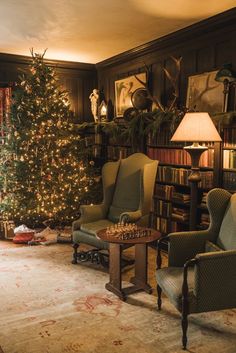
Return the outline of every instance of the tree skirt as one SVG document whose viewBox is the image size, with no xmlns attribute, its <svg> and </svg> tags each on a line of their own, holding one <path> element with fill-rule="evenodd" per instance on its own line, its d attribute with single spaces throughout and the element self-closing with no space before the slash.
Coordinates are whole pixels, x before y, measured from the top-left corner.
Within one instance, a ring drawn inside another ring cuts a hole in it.
<svg viewBox="0 0 236 353">
<path fill-rule="evenodd" d="M 57 244 L 49 247 L 44 246 L 11 248 L 0 250 L 0 272 L 1 276 L 0 291 L 1 298 L 0 313 L 0 353 L 99 353 L 167 353 L 182 352 L 181 345 L 181 330 L 180 315 L 169 302 L 167 298 L 163 298 L 163 310 L 157 312 L 156 305 L 156 297 L 142 292 L 134 294 L 128 298 L 127 302 L 122 302 L 113 294 L 105 290 L 104 286 L 108 279 L 108 273 L 98 266 L 89 264 L 71 265 L 72 248 L 69 244 Z M 200 314 L 191 316 L 189 326 L 189 350 L 193 353 L 236 353 L 236 309 L 226 311 Z M 155 270 L 154 256 L 150 256 L 149 267 Z"/>
</svg>

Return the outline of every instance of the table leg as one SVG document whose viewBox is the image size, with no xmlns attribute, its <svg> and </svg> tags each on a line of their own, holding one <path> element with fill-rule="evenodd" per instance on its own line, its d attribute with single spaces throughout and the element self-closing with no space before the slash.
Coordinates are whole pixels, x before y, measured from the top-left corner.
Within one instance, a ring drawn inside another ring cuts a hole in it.
<svg viewBox="0 0 236 353">
<path fill-rule="evenodd" d="M 152 289 L 150 285 L 147 282 L 147 277 L 148 257 L 148 249 L 147 244 L 136 244 L 135 247 L 135 276 L 131 279 L 131 283 L 133 283 L 137 289 L 135 290 L 143 290 L 149 293 L 149 294 L 152 293 Z"/>
<path fill-rule="evenodd" d="M 121 300 L 125 300 L 126 299 L 126 295 L 125 294 L 122 290 L 122 286 L 121 267 L 121 262 L 122 248 L 120 244 L 110 243 L 109 246 L 109 271 L 110 281 L 105 286 L 106 289 L 112 292 L 118 296 Z"/>
</svg>

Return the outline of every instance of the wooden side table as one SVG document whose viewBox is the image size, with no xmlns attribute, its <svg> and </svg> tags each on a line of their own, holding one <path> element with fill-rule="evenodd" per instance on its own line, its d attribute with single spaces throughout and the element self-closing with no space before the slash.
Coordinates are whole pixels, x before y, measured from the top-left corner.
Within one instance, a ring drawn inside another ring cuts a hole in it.
<svg viewBox="0 0 236 353">
<path fill-rule="evenodd" d="M 150 294 L 152 290 L 151 286 L 147 282 L 147 253 L 148 251 L 147 244 L 159 239 L 162 235 L 158 231 L 151 229 L 151 235 L 144 237 L 125 240 L 122 240 L 111 235 L 106 235 L 106 229 L 98 231 L 97 236 L 98 238 L 109 243 L 109 272 L 110 278 L 109 282 L 105 286 L 106 289 L 112 292 L 118 296 L 121 300 L 125 301 L 127 296 L 137 291 L 143 290 Z M 135 275 L 130 281 L 133 285 L 129 287 L 122 289 L 121 259 L 122 251 L 122 246 L 127 244 L 135 246 Z"/>
</svg>

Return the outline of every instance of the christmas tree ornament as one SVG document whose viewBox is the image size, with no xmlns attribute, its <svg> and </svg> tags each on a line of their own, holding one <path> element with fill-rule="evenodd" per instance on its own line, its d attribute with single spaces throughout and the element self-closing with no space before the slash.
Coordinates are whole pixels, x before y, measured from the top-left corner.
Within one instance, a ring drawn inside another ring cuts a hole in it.
<svg viewBox="0 0 236 353">
<path fill-rule="evenodd" d="M 0 161 L 2 156 L 7 156 L 5 164 L 0 163 L 0 174 L 6 175 L 6 182 L 0 178 L 0 189 L 2 201 L 0 207 L 6 218 L 13 219 L 17 223 L 24 223 L 29 227 L 40 226 L 49 216 L 54 224 L 70 224 L 78 215 L 80 203 L 99 202 L 100 186 L 98 182 L 91 185 L 90 180 L 96 178 L 97 172 L 93 165 L 89 163 L 89 148 L 84 148 L 83 139 L 78 139 L 78 135 L 74 124 L 75 118 L 70 110 L 68 93 L 60 89 L 60 84 L 53 68 L 47 66 L 44 61 L 44 55 L 36 54 L 32 51 L 32 62 L 30 66 L 30 71 L 19 78 L 19 84 L 15 87 L 10 116 L 10 127 L 6 127 L 9 144 L 3 145 L 0 154 Z"/>
</svg>

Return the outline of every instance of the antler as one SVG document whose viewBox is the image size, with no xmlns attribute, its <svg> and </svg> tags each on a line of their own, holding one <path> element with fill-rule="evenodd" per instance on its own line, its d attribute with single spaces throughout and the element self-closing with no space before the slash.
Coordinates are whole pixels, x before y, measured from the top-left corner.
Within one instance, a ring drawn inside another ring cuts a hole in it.
<svg viewBox="0 0 236 353">
<path fill-rule="evenodd" d="M 138 79 L 137 75 L 134 75 L 138 82 L 144 86 L 148 94 L 148 98 L 149 98 L 157 105 L 158 109 L 159 109 L 164 112 L 165 109 L 164 108 L 160 101 L 156 97 L 151 94 L 151 92 L 148 87 L 148 83 L 143 81 L 139 78 Z M 147 77 L 150 72 L 150 71 L 147 65 L 144 62 L 145 69 L 146 67 Z"/>
<path fill-rule="evenodd" d="M 174 97 L 167 111 L 171 111 L 173 108 L 179 95 L 178 79 L 179 79 L 181 63 L 182 57 L 178 58 L 175 58 L 171 56 L 171 59 L 175 62 L 176 66 L 176 73 L 174 77 L 173 78 L 165 67 L 164 70 L 166 77 L 167 77 L 171 83 L 174 89 L 173 95 Z"/>
</svg>

